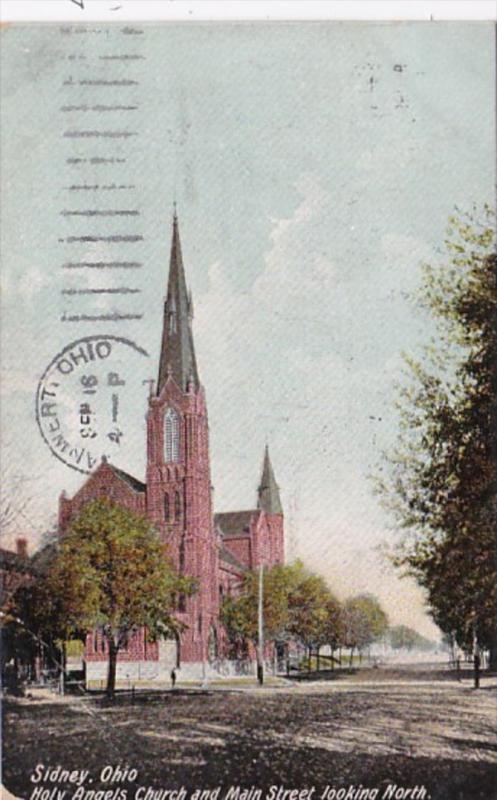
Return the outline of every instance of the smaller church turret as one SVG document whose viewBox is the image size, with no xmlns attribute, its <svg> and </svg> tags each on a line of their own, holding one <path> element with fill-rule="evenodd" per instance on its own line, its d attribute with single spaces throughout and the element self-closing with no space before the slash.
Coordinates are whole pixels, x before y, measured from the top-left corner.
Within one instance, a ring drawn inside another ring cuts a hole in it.
<svg viewBox="0 0 497 800">
<path fill-rule="evenodd" d="M 284 562 L 284 527 L 283 512 L 278 485 L 276 481 L 269 453 L 268 445 L 265 446 L 261 478 L 258 489 L 257 509 L 263 512 L 266 532 L 259 544 L 260 559 L 264 552 L 264 559 L 268 564 L 272 565 Z"/>
<path fill-rule="evenodd" d="M 266 445 L 264 454 L 263 465 L 260 483 L 258 489 L 258 495 L 257 508 L 262 510 L 271 515 L 283 515 L 283 510 L 280 497 L 279 488 L 276 482 L 272 465 L 269 454 L 268 446 Z"/>
</svg>

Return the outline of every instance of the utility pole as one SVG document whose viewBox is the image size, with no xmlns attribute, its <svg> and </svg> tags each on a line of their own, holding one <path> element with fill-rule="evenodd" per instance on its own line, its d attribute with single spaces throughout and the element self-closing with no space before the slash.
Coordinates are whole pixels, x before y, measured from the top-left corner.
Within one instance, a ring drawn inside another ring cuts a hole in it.
<svg viewBox="0 0 497 800">
<path fill-rule="evenodd" d="M 474 688 L 479 690 L 480 684 L 480 679 L 481 659 L 479 642 L 476 633 L 476 626 L 474 630 L 473 645 L 474 667 Z"/>
<path fill-rule="evenodd" d="M 257 677 L 259 685 L 262 685 L 264 681 L 264 671 L 263 667 L 264 655 L 263 615 L 263 564 L 261 563 L 259 568 L 258 605 L 258 640 Z"/>
</svg>

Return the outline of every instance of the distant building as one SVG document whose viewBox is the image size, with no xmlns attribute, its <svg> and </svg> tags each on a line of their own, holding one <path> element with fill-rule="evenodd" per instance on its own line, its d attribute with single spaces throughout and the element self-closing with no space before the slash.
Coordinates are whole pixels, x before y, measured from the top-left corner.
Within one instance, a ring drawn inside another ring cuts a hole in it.
<svg viewBox="0 0 497 800">
<path fill-rule="evenodd" d="M 262 564 L 269 566 L 284 562 L 283 510 L 267 446 L 265 450 L 256 509 L 213 514 L 206 398 L 197 367 L 192 331 L 193 303 L 186 286 L 177 218 L 174 214 L 168 285 L 164 309 L 162 339 L 157 386 L 149 397 L 147 419 L 147 459 L 145 483 L 104 460 L 70 500 L 63 492 L 60 499 L 59 530 L 62 536 L 72 520 L 91 499 L 105 497 L 139 514 L 147 515 L 154 524 L 180 573 L 197 578 L 198 590 L 194 596 L 179 599 L 177 617 L 188 626 L 178 641 L 148 642 L 146 630 L 138 631 L 118 657 L 117 678 L 148 679 L 168 677 L 172 666 L 180 666 L 182 675 L 199 675 L 209 663 L 213 665 L 226 654 L 226 639 L 218 618 L 222 596 L 237 590 L 245 572 Z M 106 646 L 100 631 L 88 634 L 86 648 L 87 680 L 104 679 L 106 674 Z"/>
</svg>

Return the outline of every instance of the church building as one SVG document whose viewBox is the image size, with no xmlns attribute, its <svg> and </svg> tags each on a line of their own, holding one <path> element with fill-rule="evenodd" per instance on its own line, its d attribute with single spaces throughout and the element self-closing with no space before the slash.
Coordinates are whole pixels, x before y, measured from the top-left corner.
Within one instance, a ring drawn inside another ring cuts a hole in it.
<svg viewBox="0 0 497 800">
<path fill-rule="evenodd" d="M 178 571 L 196 579 L 199 590 L 191 597 L 180 598 L 176 615 L 186 626 L 178 640 L 147 642 L 146 630 L 138 630 L 118 656 L 117 678 L 133 680 L 167 679 L 173 666 L 181 668 L 181 677 L 195 677 L 210 670 L 214 672 L 227 656 L 226 637 L 219 620 L 220 603 L 225 594 L 236 593 L 245 571 L 256 569 L 261 563 L 267 567 L 284 562 L 283 509 L 267 446 L 264 453 L 262 472 L 257 492 L 256 508 L 213 514 L 206 394 L 199 378 L 192 331 L 193 305 L 186 284 L 177 217 L 174 213 L 167 294 L 164 305 L 163 325 L 157 384 L 148 399 L 146 476 L 143 482 L 104 459 L 72 498 L 60 495 L 59 531 L 62 536 L 86 502 L 103 496 L 133 512 L 147 516 L 156 528 Z M 105 679 L 107 662 L 106 645 L 100 631 L 92 631 L 87 637 L 85 652 L 87 681 Z"/>
</svg>

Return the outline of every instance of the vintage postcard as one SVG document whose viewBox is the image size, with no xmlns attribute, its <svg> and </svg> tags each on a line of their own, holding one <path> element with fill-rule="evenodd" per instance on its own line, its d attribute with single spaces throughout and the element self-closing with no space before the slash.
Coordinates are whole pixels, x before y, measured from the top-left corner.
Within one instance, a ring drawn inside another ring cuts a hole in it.
<svg viewBox="0 0 497 800">
<path fill-rule="evenodd" d="M 7 21 L 1 28 L 2 472 L 1 614 L 4 792 L 21 800 L 490 800 L 497 797 L 497 333 L 495 25 L 492 21 L 164 21 L 126 15 L 125 2 L 105 3 L 107 18 L 92 18 L 84 2 L 66 1 L 72 12 L 60 20 Z"/>
</svg>

